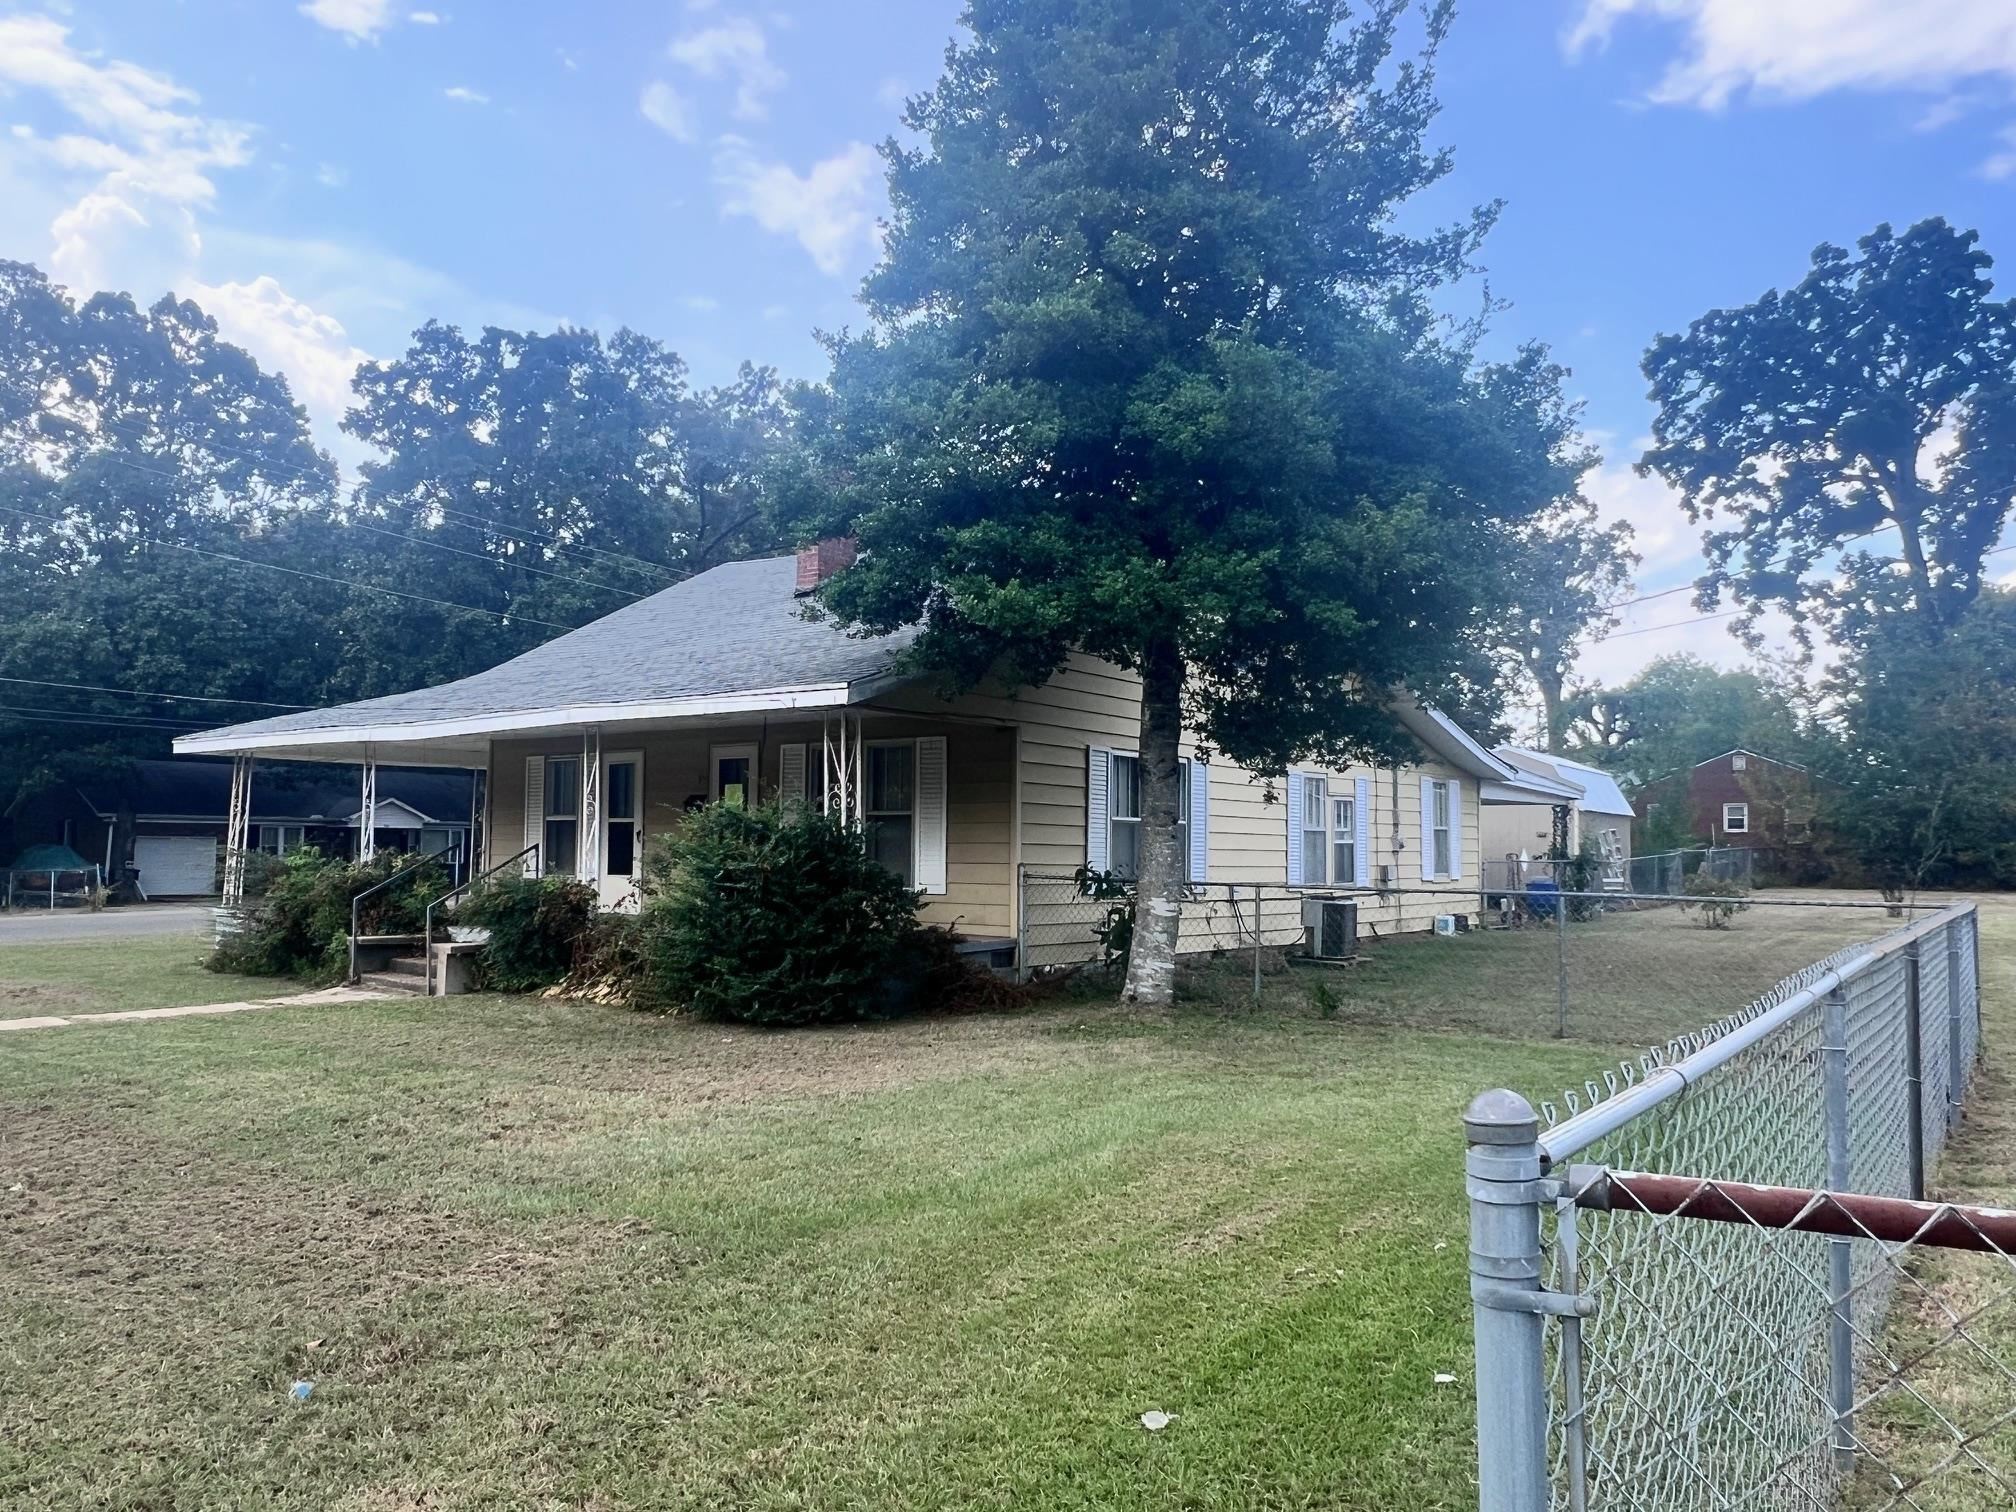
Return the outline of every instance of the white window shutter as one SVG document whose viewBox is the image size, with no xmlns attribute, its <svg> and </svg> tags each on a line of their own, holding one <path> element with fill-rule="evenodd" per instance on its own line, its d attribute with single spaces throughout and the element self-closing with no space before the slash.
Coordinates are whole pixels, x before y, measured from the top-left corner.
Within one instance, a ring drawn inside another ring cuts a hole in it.
<svg viewBox="0 0 2016 1512">
<path fill-rule="evenodd" d="M 525 876 L 537 876 L 543 868 L 543 855 L 529 848 L 537 846 L 543 850 L 545 757 L 535 755 L 526 757 L 522 842 L 528 851 L 521 865 Z"/>
<path fill-rule="evenodd" d="M 1286 779 L 1287 847 L 1287 881 L 1289 885 L 1300 885 L 1303 874 L 1302 814 L 1304 801 L 1305 778 L 1303 774 L 1291 771 Z"/>
<path fill-rule="evenodd" d="M 1371 781 L 1361 776 L 1355 780 L 1353 813 L 1354 817 L 1354 830 L 1355 884 L 1360 887 L 1369 886 L 1371 874 L 1370 835 Z"/>
<path fill-rule="evenodd" d="M 786 804 L 803 804 L 807 796 L 807 745 L 803 743 L 787 743 L 779 747 L 779 802 Z"/>
<path fill-rule="evenodd" d="M 1110 752 L 1099 748 L 1088 748 L 1086 865 L 1090 870 L 1103 873 L 1110 870 L 1110 777 L 1111 761 Z"/>
<path fill-rule="evenodd" d="M 1463 873 L 1462 841 L 1463 825 L 1462 802 L 1462 785 L 1459 779 L 1451 779 L 1448 784 L 1450 817 L 1449 866 L 1448 881 L 1460 881 Z"/>
<path fill-rule="evenodd" d="M 1423 882 L 1438 880 L 1434 871 L 1434 779 L 1425 777 L 1420 780 L 1421 808 L 1421 833 L 1420 874 Z"/>
<path fill-rule="evenodd" d="M 947 813 L 948 807 L 947 738 L 941 736 L 918 738 L 915 753 L 916 790 L 914 878 L 918 887 L 929 896 L 947 893 Z"/>
<path fill-rule="evenodd" d="M 1209 770 L 1204 763 L 1190 759 L 1187 763 L 1189 778 L 1189 834 L 1188 881 L 1201 882 L 1207 878 L 1209 846 L 1208 828 L 1209 820 Z"/>
</svg>

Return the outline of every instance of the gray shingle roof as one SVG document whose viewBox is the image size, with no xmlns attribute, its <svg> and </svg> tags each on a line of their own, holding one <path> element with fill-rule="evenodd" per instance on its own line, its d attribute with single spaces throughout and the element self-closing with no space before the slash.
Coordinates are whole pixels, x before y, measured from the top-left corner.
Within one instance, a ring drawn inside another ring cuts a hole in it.
<svg viewBox="0 0 2016 1512">
<path fill-rule="evenodd" d="M 645 702 L 848 683 L 886 671 L 914 636 L 914 631 L 876 638 L 852 637 L 831 623 L 803 619 L 803 601 L 795 597 L 796 557 L 781 556 L 718 566 L 471 677 L 433 687 L 206 731 L 202 738 L 275 735 L 540 712 L 549 709 Z"/>
</svg>

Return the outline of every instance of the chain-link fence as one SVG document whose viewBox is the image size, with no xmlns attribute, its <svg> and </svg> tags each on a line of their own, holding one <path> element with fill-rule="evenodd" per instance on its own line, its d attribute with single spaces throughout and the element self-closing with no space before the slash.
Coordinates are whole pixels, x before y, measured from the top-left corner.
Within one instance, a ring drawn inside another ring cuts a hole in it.
<svg viewBox="0 0 2016 1512">
<path fill-rule="evenodd" d="M 1512 1092 L 1485 1094 L 1468 1115 L 1482 1509 L 1492 1512 L 1796 1508 L 1981 1508 L 2016 1506 L 2016 1374 L 2013 1370 L 2016 1218 L 1922 1202 L 1926 1178 L 1959 1117 L 1979 1054 L 1978 919 L 1972 905 L 1957 905 L 1807 966 L 1743 1011 L 1603 1075 L 1538 1112 Z"/>
<path fill-rule="evenodd" d="M 1562 893 L 1537 880 L 1516 892 L 1450 886 L 1352 890 L 1208 881 L 1186 889 L 1180 949 L 1192 961 L 1231 957 L 1242 974 L 1257 945 L 1270 967 L 1284 956 L 1324 969 L 1329 998 L 1345 1019 L 1471 1029 L 1521 1037 L 1565 1036 L 1622 1046 L 1664 1040 L 1753 1000 L 1792 972 L 1848 946 L 1871 942 L 1900 922 L 1891 906 L 1873 898 L 1771 892 L 1721 900 L 1645 893 Z M 1022 873 L 1018 955 L 1024 976 L 1101 963 L 1124 947 L 1124 897 L 1107 896 L 1080 874 L 1029 870 Z"/>
</svg>

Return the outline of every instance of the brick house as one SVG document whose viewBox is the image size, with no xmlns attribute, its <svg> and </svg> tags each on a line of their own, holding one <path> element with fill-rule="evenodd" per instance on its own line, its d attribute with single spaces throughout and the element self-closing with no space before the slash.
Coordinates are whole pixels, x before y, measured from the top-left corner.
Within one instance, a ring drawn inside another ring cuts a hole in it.
<svg viewBox="0 0 2016 1512">
<path fill-rule="evenodd" d="M 1693 835 L 1718 847 L 1771 848 L 1801 844 L 1810 839 L 1816 806 L 1813 777 L 1805 767 L 1739 748 L 1699 762 L 1686 771 L 1649 784 L 1638 796 L 1639 813 L 1648 814 L 1654 809 L 1682 803 Z"/>
</svg>

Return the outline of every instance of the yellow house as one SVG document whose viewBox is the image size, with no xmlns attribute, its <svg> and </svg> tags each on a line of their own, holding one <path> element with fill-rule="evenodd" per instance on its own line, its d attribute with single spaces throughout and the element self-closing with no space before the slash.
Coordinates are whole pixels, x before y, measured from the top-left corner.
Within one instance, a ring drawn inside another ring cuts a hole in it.
<svg viewBox="0 0 2016 1512">
<path fill-rule="evenodd" d="M 1040 688 L 981 688 L 949 700 L 896 668 L 910 635 L 862 639 L 804 615 L 804 598 L 831 562 L 811 547 L 803 553 L 718 566 L 471 678 L 401 694 L 217 729 L 176 740 L 178 752 L 234 755 L 245 782 L 254 759 L 361 763 L 369 808 L 377 765 L 465 767 L 478 772 L 475 824 L 484 868 L 574 875 L 594 884 L 608 908 L 634 907 L 642 846 L 701 804 L 782 798 L 821 801 L 862 822 L 874 853 L 922 894 L 926 921 L 951 928 L 1002 965 L 1015 959 L 1029 878 L 1068 878 L 1082 866 L 1125 874 L 1138 848 L 1138 684 L 1132 673 L 1080 656 Z M 1200 896 L 1271 887 L 1274 931 L 1300 928 L 1292 889 L 1356 893 L 1364 922 L 1383 931 L 1427 929 L 1436 914 L 1476 912 L 1481 878 L 1480 786 L 1516 783 L 1517 773 L 1441 715 L 1403 698 L 1393 710 L 1421 749 L 1408 766 L 1256 774 L 1222 760 L 1187 761 L 1184 830 L 1191 877 Z M 1448 888 L 1442 897 L 1379 892 L 1425 885 Z M 1185 945 L 1204 949 L 1210 935 L 1186 930 Z"/>
</svg>

